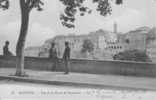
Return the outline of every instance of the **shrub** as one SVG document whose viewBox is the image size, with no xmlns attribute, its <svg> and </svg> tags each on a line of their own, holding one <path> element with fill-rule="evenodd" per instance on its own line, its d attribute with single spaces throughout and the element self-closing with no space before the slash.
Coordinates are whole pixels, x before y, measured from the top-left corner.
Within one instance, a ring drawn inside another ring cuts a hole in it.
<svg viewBox="0 0 156 100">
<path fill-rule="evenodd" d="M 113 59 L 116 60 L 121 60 L 134 61 L 148 62 L 151 62 L 151 60 L 147 54 L 145 53 L 147 52 L 136 50 L 126 50 L 128 51 L 121 52 L 113 56 Z"/>
</svg>

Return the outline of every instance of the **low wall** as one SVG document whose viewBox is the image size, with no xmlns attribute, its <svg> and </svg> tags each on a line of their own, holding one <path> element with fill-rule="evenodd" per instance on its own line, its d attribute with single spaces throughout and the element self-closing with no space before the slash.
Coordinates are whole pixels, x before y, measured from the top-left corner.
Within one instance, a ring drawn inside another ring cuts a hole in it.
<svg viewBox="0 0 156 100">
<path fill-rule="evenodd" d="M 145 76 L 156 77 L 156 64 L 154 63 L 136 62 L 118 61 L 104 61 L 88 60 L 84 60 L 72 59 L 70 62 L 70 71 L 73 72 L 87 73 L 98 74 L 107 74 L 124 75 L 141 76 Z M 45 70 L 50 71 L 53 64 L 53 63 L 50 59 L 46 58 L 41 58 L 29 57 L 25 57 L 25 69 L 41 70 Z M 0 56 L 0 67 L 5 67 L 9 68 L 16 67 L 16 57 L 6 57 Z M 61 58 L 59 61 L 59 66 L 57 67 L 57 71 L 64 71 L 64 67 Z"/>
<path fill-rule="evenodd" d="M 86 61 L 82 60 L 72 60 L 71 63 L 71 71 L 78 72 L 76 71 L 81 72 L 83 72 L 97 74 L 97 73 L 100 74 L 108 74 L 125 75 L 142 76 L 156 76 L 156 64 L 148 63 L 143 63 L 139 62 L 141 63 L 132 62 L 111 61 L 98 61 L 90 60 Z"/>
<path fill-rule="evenodd" d="M 30 57 L 25 57 L 25 69 L 41 70 L 50 70 L 51 67 L 53 63 L 50 59 L 46 58 L 42 58 Z M 16 57 L 15 56 L 9 57 L 0 56 L 0 67 L 3 68 L 1 67 L 6 68 L 4 67 L 9 68 L 15 68 L 16 66 Z"/>
</svg>

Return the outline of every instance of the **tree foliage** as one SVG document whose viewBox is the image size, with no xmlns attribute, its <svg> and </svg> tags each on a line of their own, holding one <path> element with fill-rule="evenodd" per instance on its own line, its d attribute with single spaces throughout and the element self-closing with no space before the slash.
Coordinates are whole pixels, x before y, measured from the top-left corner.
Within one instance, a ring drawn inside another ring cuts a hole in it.
<svg viewBox="0 0 156 100">
<path fill-rule="evenodd" d="M 84 16 L 86 13 L 91 14 L 92 10 L 92 9 L 85 6 L 84 3 L 84 2 L 88 0 L 60 0 L 60 3 L 61 1 L 63 5 L 65 5 L 64 13 L 60 14 L 60 18 L 62 25 L 69 28 L 73 28 L 75 27 L 74 23 L 75 19 L 75 16 L 77 12 L 80 12 L 80 16 Z M 97 9 L 96 9 L 102 16 L 106 16 L 110 14 L 111 14 L 112 9 L 110 3 L 110 1 L 114 1 L 112 0 L 92 0 L 92 2 L 97 4 Z M 26 10 L 28 7 L 30 11 L 33 8 L 37 8 L 38 11 L 42 11 L 44 9 L 41 7 L 44 3 L 41 1 L 43 0 L 20 0 L 25 2 L 25 6 Z M 8 9 L 9 5 L 9 0 L 0 0 L 0 7 L 4 9 Z M 117 5 L 122 4 L 122 1 L 124 0 L 115 0 L 115 2 Z"/>
<path fill-rule="evenodd" d="M 38 11 L 42 11 L 43 10 L 41 6 L 45 4 L 42 2 L 42 0 L 23 0 L 23 3 L 24 3 L 23 8 L 25 8 L 25 9 L 29 9 L 30 12 L 33 8 L 36 8 Z M 25 6 L 24 6 L 25 5 Z"/>
<path fill-rule="evenodd" d="M 156 40 L 156 32 L 155 34 L 156 29 L 154 28 L 152 29 L 147 33 L 149 34 L 146 34 L 146 43 L 147 45 L 151 43 L 152 43 L 152 41 Z"/>
<path fill-rule="evenodd" d="M 87 12 L 89 15 L 92 11 L 92 9 L 85 6 L 84 3 L 87 0 L 59 0 L 65 5 L 64 14 L 63 12 L 60 16 L 60 20 L 62 21 L 62 25 L 67 27 L 69 28 L 73 28 L 76 26 L 72 23 L 75 21 L 75 16 L 77 12 L 80 12 L 80 16 L 84 16 Z M 113 0 L 92 0 L 93 3 L 97 3 L 97 8 L 96 10 L 101 14 L 99 15 L 105 16 L 109 15 L 109 13 L 110 15 L 112 10 L 110 2 L 111 1 Z M 116 2 L 114 3 L 118 4 L 122 4 L 122 0 L 115 0 Z"/>
<path fill-rule="evenodd" d="M 9 8 L 9 0 L 0 0 L 0 9 L 1 7 L 4 11 L 5 10 Z"/>
<path fill-rule="evenodd" d="M 91 53 L 94 49 L 94 45 L 91 40 L 87 39 L 86 38 L 83 42 L 82 48 L 81 52 L 83 53 L 87 52 Z"/>
<path fill-rule="evenodd" d="M 42 9 L 42 7 L 41 7 L 44 3 L 43 4 L 42 0 L 21 0 L 21 2 L 22 2 L 26 5 L 24 6 L 27 10 L 28 7 L 30 11 L 32 8 L 37 8 L 37 10 L 41 11 Z M 3 8 L 4 10 L 9 8 L 9 0 L 0 0 L 0 8 Z"/>
<path fill-rule="evenodd" d="M 126 50 L 128 51 L 121 52 L 115 55 L 114 55 L 113 59 L 116 60 L 121 60 L 132 61 L 136 61 L 147 62 L 151 62 L 150 58 L 149 57 L 146 53 L 147 52 L 136 50 Z"/>
</svg>

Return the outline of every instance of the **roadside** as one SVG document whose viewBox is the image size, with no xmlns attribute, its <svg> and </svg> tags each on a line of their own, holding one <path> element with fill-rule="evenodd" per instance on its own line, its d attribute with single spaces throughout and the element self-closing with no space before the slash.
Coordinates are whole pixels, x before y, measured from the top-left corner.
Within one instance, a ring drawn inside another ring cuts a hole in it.
<svg viewBox="0 0 156 100">
<path fill-rule="evenodd" d="M 13 76 L 15 72 L 15 69 L 13 68 L 0 68 L 0 79 L 2 80 L 6 79 L 18 81 L 25 82 L 38 83 L 45 84 L 60 85 L 65 86 L 84 87 L 101 88 L 107 88 L 124 89 L 147 90 L 156 90 L 156 78 L 140 77 L 123 76 L 111 75 L 101 75 L 93 74 L 77 73 L 73 73 L 73 72 L 66 75 L 62 72 L 57 72 L 43 71 L 29 70 L 25 70 L 29 77 L 21 77 Z"/>
</svg>

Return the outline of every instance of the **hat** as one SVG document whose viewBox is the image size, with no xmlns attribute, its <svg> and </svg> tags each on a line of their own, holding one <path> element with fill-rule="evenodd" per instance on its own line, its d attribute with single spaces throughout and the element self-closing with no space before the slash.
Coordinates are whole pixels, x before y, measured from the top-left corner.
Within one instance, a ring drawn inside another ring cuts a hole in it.
<svg viewBox="0 0 156 100">
<path fill-rule="evenodd" d="M 55 45 L 54 41 L 53 43 L 52 41 L 51 45 Z"/>
<path fill-rule="evenodd" d="M 6 41 L 5 44 L 9 44 L 9 41 Z"/>
<path fill-rule="evenodd" d="M 68 45 L 70 43 L 67 41 L 66 40 L 65 45 Z"/>
</svg>

